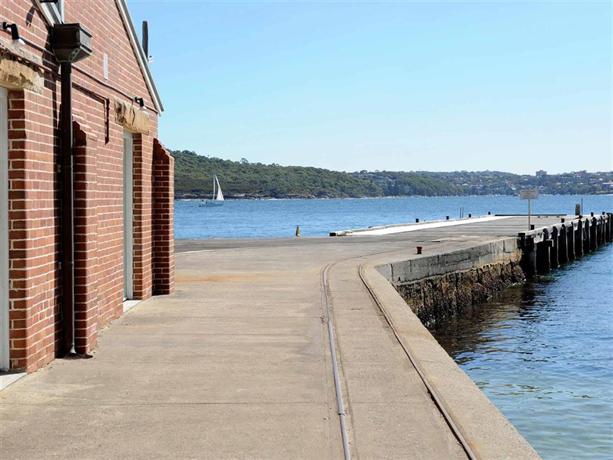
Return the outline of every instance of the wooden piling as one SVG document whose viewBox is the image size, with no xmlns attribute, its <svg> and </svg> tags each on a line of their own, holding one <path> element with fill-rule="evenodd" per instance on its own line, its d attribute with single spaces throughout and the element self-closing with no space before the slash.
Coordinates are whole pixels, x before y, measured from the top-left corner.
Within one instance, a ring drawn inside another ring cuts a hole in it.
<svg viewBox="0 0 613 460">
<path fill-rule="evenodd" d="M 559 232 L 558 228 L 554 226 L 551 231 L 550 256 L 550 269 L 554 269 L 559 267 Z"/>
<path fill-rule="evenodd" d="M 613 213 L 603 213 L 592 217 L 580 216 L 578 220 L 573 219 L 567 222 L 564 218 L 560 224 L 540 229 L 536 231 L 532 230 L 519 233 L 520 242 L 518 243 L 522 250 L 521 267 L 528 278 L 541 274 L 547 274 L 553 269 L 578 258 L 613 240 Z"/>
<path fill-rule="evenodd" d="M 539 242 L 536 246 L 537 266 L 537 272 L 540 274 L 545 274 L 549 272 L 551 268 L 551 262 L 550 249 L 551 241 L 549 238 L 549 232 L 546 228 L 543 231 L 543 241 Z"/>
<path fill-rule="evenodd" d="M 606 242 L 605 233 L 605 220 L 604 216 L 599 216 L 598 220 L 599 222 L 598 228 L 598 232 L 599 238 L 598 237 L 599 245 L 604 245 Z"/>
<path fill-rule="evenodd" d="M 568 257 L 569 261 L 574 260 L 575 260 L 575 225 L 572 221 L 569 226 L 567 228 L 567 234 L 568 242 L 567 240 Z"/>
<path fill-rule="evenodd" d="M 589 219 L 586 218 L 583 222 L 583 254 L 589 253 L 591 248 L 590 239 L 590 223 Z"/>
<path fill-rule="evenodd" d="M 558 240 L 558 262 L 563 265 L 569 261 L 568 254 L 568 239 L 566 229 L 566 224 L 561 224 Z"/>
<path fill-rule="evenodd" d="M 536 245 L 533 236 L 522 236 L 522 254 L 521 265 L 524 272 L 527 278 L 533 278 L 537 273 L 537 264 Z"/>
<path fill-rule="evenodd" d="M 577 227 L 574 234 L 575 238 L 575 257 L 580 258 L 583 254 L 583 249 L 584 247 L 583 242 L 584 238 L 583 229 L 583 221 L 578 219 L 577 223 Z"/>
</svg>

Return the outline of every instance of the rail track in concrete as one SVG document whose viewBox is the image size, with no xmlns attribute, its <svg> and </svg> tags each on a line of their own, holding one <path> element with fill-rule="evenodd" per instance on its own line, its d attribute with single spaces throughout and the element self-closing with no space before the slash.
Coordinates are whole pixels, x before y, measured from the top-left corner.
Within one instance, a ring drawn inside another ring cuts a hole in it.
<svg viewBox="0 0 613 460">
<path fill-rule="evenodd" d="M 324 312 L 324 319 L 326 323 L 334 383 L 340 434 L 343 446 L 344 460 L 351 460 L 352 456 L 351 430 L 345 394 L 346 390 L 344 385 L 335 332 L 333 304 L 329 294 L 330 290 L 329 271 L 335 266 L 337 262 L 324 265 L 321 271 L 321 279 L 322 305 Z M 364 265 L 358 264 L 358 275 L 364 287 L 388 324 L 411 365 L 419 376 L 431 398 L 436 408 L 465 453 L 467 458 L 471 460 L 477 460 L 478 458 L 455 421 L 446 408 L 445 403 L 438 393 L 421 368 L 417 359 L 407 344 L 403 342 L 376 293 L 364 275 Z M 385 254 L 383 252 L 376 255 Z"/>
<path fill-rule="evenodd" d="M 330 350 L 333 376 L 339 421 L 340 434 L 343 446 L 343 454 L 345 460 L 349 460 L 352 458 L 348 424 L 342 385 L 341 378 L 341 374 L 337 352 L 337 345 L 335 335 L 332 307 L 329 295 L 329 284 L 328 273 L 333 264 L 327 264 L 321 271 L 321 278 L 322 306 L 324 310 L 324 317 L 327 327 L 329 348 Z"/>
<path fill-rule="evenodd" d="M 416 371 L 431 397 L 436 407 L 470 460 L 475 460 L 478 458 L 465 437 L 461 429 L 451 415 L 443 399 L 439 394 L 434 385 L 430 382 L 419 363 L 419 362 L 408 344 L 402 340 L 383 304 L 378 297 L 375 291 L 366 278 L 364 274 L 364 266 L 361 264 L 358 269 L 358 273 L 361 281 L 369 293 L 372 299 L 379 309 L 395 336 L 398 343 L 403 349 L 409 361 Z"/>
</svg>

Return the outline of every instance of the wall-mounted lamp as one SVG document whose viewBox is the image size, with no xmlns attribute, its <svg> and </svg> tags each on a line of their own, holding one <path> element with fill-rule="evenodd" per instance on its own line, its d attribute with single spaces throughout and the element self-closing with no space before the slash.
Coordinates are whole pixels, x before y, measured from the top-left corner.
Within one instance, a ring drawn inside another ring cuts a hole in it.
<svg viewBox="0 0 613 460">
<path fill-rule="evenodd" d="M 139 104 L 139 105 L 141 109 L 144 108 L 145 104 L 144 99 L 141 97 L 134 97 L 134 101 Z"/>
<path fill-rule="evenodd" d="M 10 30 L 12 40 L 16 41 L 20 41 L 19 31 L 18 28 L 17 24 L 11 24 L 7 22 L 2 22 L 2 29 L 5 31 Z"/>
</svg>

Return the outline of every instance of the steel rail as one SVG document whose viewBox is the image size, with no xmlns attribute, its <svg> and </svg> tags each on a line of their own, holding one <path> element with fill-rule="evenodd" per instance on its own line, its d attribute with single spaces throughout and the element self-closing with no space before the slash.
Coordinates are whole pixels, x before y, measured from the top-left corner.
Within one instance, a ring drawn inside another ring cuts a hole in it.
<svg viewBox="0 0 613 460">
<path fill-rule="evenodd" d="M 336 350 L 336 341 L 335 337 L 333 319 L 330 306 L 328 272 L 333 264 L 328 264 L 323 269 L 321 273 L 322 300 L 322 304 L 324 311 L 324 319 L 327 324 L 328 338 L 331 356 L 332 367 L 337 405 L 337 412 L 339 417 L 344 459 L 351 460 L 351 451 L 349 441 L 349 436 L 347 426 L 345 405 L 344 403 L 337 355 Z"/>
</svg>

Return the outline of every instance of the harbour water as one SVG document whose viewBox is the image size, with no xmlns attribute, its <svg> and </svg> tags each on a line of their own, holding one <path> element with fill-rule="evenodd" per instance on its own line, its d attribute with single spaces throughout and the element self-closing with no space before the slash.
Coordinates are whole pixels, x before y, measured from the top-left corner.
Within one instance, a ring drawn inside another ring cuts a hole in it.
<svg viewBox="0 0 613 460">
<path fill-rule="evenodd" d="M 495 301 L 466 310 L 462 316 L 439 325 L 432 332 L 443 347 L 528 440 L 544 459 L 613 459 L 613 246 L 609 245 L 554 272 L 548 278 L 506 291 Z"/>
<path fill-rule="evenodd" d="M 461 208 L 465 216 L 485 215 L 489 210 L 493 213 L 527 213 L 527 203 L 514 196 L 463 196 L 459 197 L 401 197 L 397 198 L 278 200 L 227 200 L 221 207 L 199 207 L 200 201 L 175 201 L 175 238 L 182 239 L 222 238 L 275 238 L 292 236 L 299 225 L 303 236 L 326 236 L 330 231 L 381 225 L 414 222 L 417 217 L 421 220 L 452 218 L 459 217 Z M 576 203 L 583 201 L 585 210 L 598 212 L 612 209 L 613 199 L 612 195 L 588 196 L 558 195 L 543 195 L 532 203 L 533 213 L 574 213 Z"/>
</svg>

